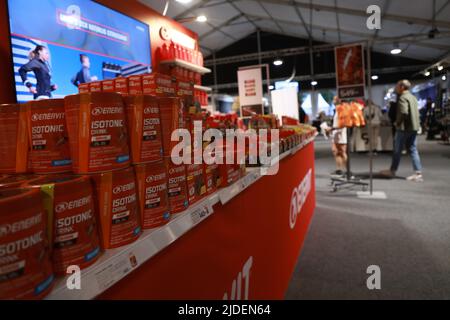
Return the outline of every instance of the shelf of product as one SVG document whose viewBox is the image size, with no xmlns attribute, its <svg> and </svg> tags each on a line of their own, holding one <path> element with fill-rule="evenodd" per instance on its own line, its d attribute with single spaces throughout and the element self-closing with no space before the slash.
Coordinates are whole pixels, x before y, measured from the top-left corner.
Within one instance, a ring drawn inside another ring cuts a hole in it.
<svg viewBox="0 0 450 320">
<path fill-rule="evenodd" d="M 170 157 L 171 151 L 177 144 L 171 140 L 173 130 L 188 129 L 191 134 L 204 134 L 208 128 L 223 131 L 245 127 L 236 114 L 212 116 L 189 106 L 193 106 L 193 92 L 188 84 L 159 75 L 132 76 L 124 82 L 119 78 L 121 90 L 128 85 L 128 94 L 96 91 L 43 102 L 38 105 L 33 102 L 20 107 L 14 105 L 0 106 L 0 123 L 9 123 L 16 129 L 0 136 L 0 146 L 11 156 L 0 169 L 0 212 L 15 212 L 18 202 L 33 203 L 41 201 L 42 206 L 31 206 L 32 210 L 21 209 L 15 217 L 5 216 L 0 221 L 0 229 L 12 233 L 11 237 L 0 237 L 0 246 L 10 248 L 0 262 L 1 270 L 8 270 L 7 281 L 0 283 L 0 292 L 7 292 L 6 299 L 29 297 L 35 289 L 35 298 L 41 298 L 55 288 L 49 299 L 76 298 L 94 298 L 212 214 L 214 205 L 220 201 L 225 203 L 260 179 L 270 168 L 255 166 L 246 173 L 246 164 L 190 165 L 175 165 Z M 269 142 L 271 150 L 278 147 L 282 158 L 310 142 L 316 134 L 315 128 L 303 125 L 280 127 L 273 115 L 254 123 L 269 123 L 274 128 L 280 128 L 280 145 Z M 66 280 L 60 278 L 67 266 L 77 265 L 82 269 L 85 290 L 66 290 Z M 4 286 L 19 287 L 24 282 L 22 276 L 29 278 L 34 288 L 29 286 L 14 292 L 4 291 Z M 41 250 L 40 256 L 24 250 L 21 260 L 14 250 L 21 250 L 21 242 L 33 244 L 25 249 Z M 26 238 L 16 240 L 13 225 L 30 231 Z M 20 153 L 19 144 L 26 135 L 31 151 Z M 226 154 L 238 154 L 239 146 L 223 145 Z M 209 143 L 191 145 L 190 158 L 199 147 L 203 152 Z M 45 264 L 49 264 L 48 271 L 43 278 L 42 272 Z M 37 190 L 33 193 L 10 191 L 16 190 Z M 202 121 L 199 133 L 194 121 Z M 152 96 L 141 94 L 146 90 L 151 90 Z M 35 267 L 23 271 L 23 264 Z"/>
<path fill-rule="evenodd" d="M 69 278 L 63 278 L 58 280 L 53 291 L 46 299 L 51 300 L 63 300 L 92 299 L 104 292 L 154 256 L 176 241 L 185 234 L 200 224 L 214 213 L 214 206 L 219 203 L 226 204 L 245 190 L 250 187 L 265 175 L 264 171 L 269 168 L 250 168 L 245 176 L 230 186 L 222 189 L 210 195 L 185 211 L 178 214 L 166 225 L 157 229 L 146 231 L 135 243 L 116 249 L 108 250 L 94 265 L 82 271 L 81 276 L 84 284 L 82 290 L 69 290 L 66 285 Z M 315 134 L 295 148 L 287 151 L 280 155 L 280 160 L 298 152 L 314 140 Z"/>
<path fill-rule="evenodd" d="M 186 69 L 203 75 L 203 74 L 212 73 L 211 69 L 199 66 L 195 64 L 178 59 L 172 59 L 170 60 L 165 60 L 160 62 L 160 65 L 168 65 L 177 67 L 181 67 Z"/>
</svg>

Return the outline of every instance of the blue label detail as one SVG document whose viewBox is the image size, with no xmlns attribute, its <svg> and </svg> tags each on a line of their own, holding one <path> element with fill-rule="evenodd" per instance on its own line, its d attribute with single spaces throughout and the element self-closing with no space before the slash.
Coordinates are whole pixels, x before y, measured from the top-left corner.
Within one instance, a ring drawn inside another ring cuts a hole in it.
<svg viewBox="0 0 450 320">
<path fill-rule="evenodd" d="M 128 155 L 125 155 L 117 157 L 117 163 L 122 163 L 126 162 L 130 160 L 130 156 Z"/>
<path fill-rule="evenodd" d="M 140 234 L 141 230 L 141 227 L 137 227 L 134 231 L 134 235 L 136 236 L 136 235 Z"/>
<path fill-rule="evenodd" d="M 91 252 L 85 255 L 85 261 L 87 262 L 91 260 L 97 256 L 100 252 L 100 248 L 98 247 L 96 248 Z"/>
<path fill-rule="evenodd" d="M 66 159 L 64 160 L 56 160 L 52 161 L 52 166 L 56 167 L 67 166 L 72 164 L 72 160 Z"/>
<path fill-rule="evenodd" d="M 34 293 L 36 296 L 40 294 L 45 291 L 45 290 L 49 288 L 49 286 L 53 283 L 54 279 L 54 275 L 53 274 L 43 282 L 36 287 Z"/>
<path fill-rule="evenodd" d="M 170 213 L 171 212 L 166 212 L 163 216 L 164 220 L 169 220 L 171 216 Z"/>
<path fill-rule="evenodd" d="M 187 201 L 185 201 L 184 205 L 186 209 L 189 205 L 189 202 Z"/>
</svg>

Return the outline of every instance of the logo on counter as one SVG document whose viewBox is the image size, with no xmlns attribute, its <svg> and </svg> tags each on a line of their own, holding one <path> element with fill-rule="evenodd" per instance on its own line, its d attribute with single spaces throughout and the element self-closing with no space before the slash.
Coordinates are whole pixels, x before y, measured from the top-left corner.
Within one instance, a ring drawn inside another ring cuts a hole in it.
<svg viewBox="0 0 450 320">
<path fill-rule="evenodd" d="M 312 169 L 310 169 L 301 183 L 293 190 L 291 198 L 289 220 L 290 228 L 293 229 L 295 228 L 298 216 L 300 214 L 303 207 L 308 197 L 312 187 Z"/>
<path fill-rule="evenodd" d="M 251 256 L 245 263 L 242 269 L 237 276 L 233 281 L 231 287 L 231 293 L 226 292 L 224 295 L 223 300 L 239 301 L 240 300 L 249 300 L 250 279 L 251 269 L 253 265 L 253 257 Z"/>
</svg>

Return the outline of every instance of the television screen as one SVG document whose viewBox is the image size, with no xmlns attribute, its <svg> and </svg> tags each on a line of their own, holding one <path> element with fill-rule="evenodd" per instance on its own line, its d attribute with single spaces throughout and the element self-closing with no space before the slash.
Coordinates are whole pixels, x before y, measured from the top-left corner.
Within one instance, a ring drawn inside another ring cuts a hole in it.
<svg viewBox="0 0 450 320">
<path fill-rule="evenodd" d="M 26 102 L 34 99 L 50 97 L 57 98 L 78 92 L 78 84 L 130 75 L 151 72 L 151 58 L 150 31 L 148 25 L 117 12 L 90 0 L 8 0 L 12 48 L 17 96 L 18 102 Z"/>
</svg>

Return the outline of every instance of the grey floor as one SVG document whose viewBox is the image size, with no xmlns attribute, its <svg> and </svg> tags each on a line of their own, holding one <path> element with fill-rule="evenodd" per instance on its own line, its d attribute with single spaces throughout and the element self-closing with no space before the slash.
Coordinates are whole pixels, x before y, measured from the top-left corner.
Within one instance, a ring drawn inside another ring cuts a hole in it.
<svg viewBox="0 0 450 320">
<path fill-rule="evenodd" d="M 317 208 L 286 298 L 291 299 L 450 299 L 450 147 L 434 142 L 420 141 L 420 149 L 424 167 L 425 183 L 412 183 L 402 179 L 388 180 L 375 180 L 375 190 L 384 191 L 388 195 L 388 200 L 359 200 L 353 191 L 330 194 L 329 174 L 334 168 L 329 143 L 319 139 L 316 144 L 316 162 Z M 369 276 L 366 272 L 369 265 L 378 265 L 381 269 L 381 290 L 371 291 L 367 289 L 366 282 Z M 352 161 L 353 171 L 360 173 L 368 172 L 369 162 L 368 155 L 355 155 Z M 379 171 L 390 166 L 390 154 L 379 154 L 375 160 L 375 170 Z M 406 155 L 402 160 L 399 176 L 407 177 L 412 171 L 410 158 Z"/>
</svg>

